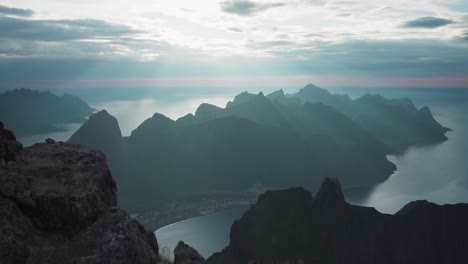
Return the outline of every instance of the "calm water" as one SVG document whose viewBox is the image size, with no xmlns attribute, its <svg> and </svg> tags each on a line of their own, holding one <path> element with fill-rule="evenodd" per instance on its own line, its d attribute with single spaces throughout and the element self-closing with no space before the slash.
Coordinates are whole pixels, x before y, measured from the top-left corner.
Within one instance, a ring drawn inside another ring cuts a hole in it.
<svg viewBox="0 0 468 264">
<path fill-rule="evenodd" d="M 59 126 L 57 126 L 64 129 L 67 131 L 62 132 L 58 132 L 46 134 L 43 134 L 31 136 L 19 138 L 19 139 L 23 144 L 25 146 L 30 146 L 36 143 L 43 142 L 45 142 L 45 139 L 50 138 L 54 139 L 57 141 L 66 141 L 72 136 L 75 131 L 79 129 L 82 124 L 64 124 Z"/>
<path fill-rule="evenodd" d="M 247 210 L 248 206 L 240 206 L 238 207 L 223 210 L 207 215 L 189 219 L 161 228 L 155 232 L 157 237 L 160 248 L 165 248 L 171 255 L 177 243 L 181 240 L 198 250 L 201 255 L 208 257 L 215 252 L 221 251 L 229 242 L 229 229 L 234 220 L 241 217 L 243 213 Z"/>
<path fill-rule="evenodd" d="M 441 204 L 448 203 L 468 202 L 468 147 L 468 90 L 452 89 L 335 89 L 336 91 L 350 94 L 353 98 L 367 92 L 378 93 L 391 98 L 409 97 L 419 106 L 428 105 L 436 118 L 440 123 L 454 130 L 448 134 L 449 140 L 438 145 L 410 149 L 400 157 L 389 157 L 398 167 L 397 172 L 384 182 L 372 187 L 345 189 L 345 195 L 348 201 L 354 204 L 374 207 L 381 212 L 394 213 L 410 201 L 424 199 Z M 157 112 L 162 113 L 174 119 L 195 111 L 200 103 L 205 102 L 224 107 L 227 101 L 241 90 L 207 90 L 199 91 L 195 89 L 154 91 L 131 89 L 121 89 L 111 93 L 103 91 L 99 92 L 83 90 L 70 92 L 79 95 L 93 107 L 97 109 L 105 109 L 118 118 L 123 134 L 128 135 L 144 120 Z M 172 251 L 178 240 L 183 240 L 196 248 L 206 257 L 228 245 L 230 227 L 233 221 L 242 215 L 247 207 L 236 207 L 211 214 L 182 221 L 162 228 L 156 231 L 161 248 L 166 247 Z M 60 140 L 66 140 L 80 125 L 68 125 L 70 131 L 20 139 L 27 145 L 50 137 Z M 285 91 L 293 91 L 298 89 L 288 89 Z M 247 89 L 257 93 L 258 90 Z"/>
</svg>

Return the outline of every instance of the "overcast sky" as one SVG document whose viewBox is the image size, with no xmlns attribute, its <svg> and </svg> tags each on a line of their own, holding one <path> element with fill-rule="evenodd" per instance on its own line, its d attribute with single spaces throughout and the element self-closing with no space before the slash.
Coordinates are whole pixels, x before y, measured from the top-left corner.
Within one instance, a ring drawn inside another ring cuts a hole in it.
<svg viewBox="0 0 468 264">
<path fill-rule="evenodd" d="M 212 86 L 291 86 L 312 83 L 324 86 L 440 87 L 468 87 L 468 0 L 374 0 L 362 1 L 294 0 L 200 0 L 196 1 L 176 0 L 0 0 L 0 88 L 28 87 L 32 88 L 71 87 Z"/>
</svg>

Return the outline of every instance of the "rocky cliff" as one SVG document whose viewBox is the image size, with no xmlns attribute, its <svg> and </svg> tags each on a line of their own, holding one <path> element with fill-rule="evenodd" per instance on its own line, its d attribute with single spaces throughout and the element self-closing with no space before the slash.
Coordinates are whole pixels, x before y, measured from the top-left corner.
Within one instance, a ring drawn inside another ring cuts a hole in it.
<svg viewBox="0 0 468 264">
<path fill-rule="evenodd" d="M 407 205 L 397 213 L 393 215 L 382 214 L 372 208 L 354 206 L 345 202 L 339 182 L 334 179 L 326 178 L 316 196 L 301 188 L 267 192 L 259 197 L 257 203 L 231 226 L 230 245 L 221 252 L 214 255 L 207 260 L 208 264 L 217 263 L 227 264 L 234 263 L 316 263 L 357 264 L 376 263 L 380 264 L 411 263 L 437 264 L 444 263 L 468 263 L 468 204 L 446 205 L 441 206 L 425 201 L 416 201 Z"/>
<path fill-rule="evenodd" d="M 159 263 L 158 246 L 154 233 L 146 229 L 139 223 L 131 219 L 127 213 L 117 208 L 116 185 L 108 169 L 106 158 L 101 152 L 74 144 L 51 143 L 36 144 L 17 153 L 15 163 L 0 166 L 0 264 L 62 263 Z"/>
</svg>

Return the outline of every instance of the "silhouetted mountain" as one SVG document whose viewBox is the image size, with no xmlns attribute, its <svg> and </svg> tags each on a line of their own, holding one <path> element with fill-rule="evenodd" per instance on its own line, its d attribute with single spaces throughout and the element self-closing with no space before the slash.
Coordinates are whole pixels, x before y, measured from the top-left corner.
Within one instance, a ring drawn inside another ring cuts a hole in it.
<svg viewBox="0 0 468 264">
<path fill-rule="evenodd" d="M 332 95 L 327 90 L 319 88 L 313 85 L 308 85 L 296 94 L 290 96 L 298 98 L 303 102 L 319 102 L 333 107 L 348 117 L 372 135 L 383 142 L 394 152 L 401 152 L 411 146 L 439 143 L 447 140 L 445 133 L 450 130 L 442 126 L 435 120 L 427 107 L 417 109 L 409 98 L 400 99 L 387 99 L 379 95 L 373 95 L 367 94 L 355 100 L 351 100 L 347 95 Z"/>
<path fill-rule="evenodd" d="M 62 96 L 57 96 L 49 92 L 45 92 L 33 91 L 25 89 L 16 89 L 18 90 L 8 91 L 0 95 L 0 109 L 1 117 L 5 124 L 17 133 L 19 137 L 59 131 L 63 131 L 63 129 L 57 128 L 55 125 L 69 123 L 79 123 L 84 122 L 88 116 L 92 114 L 92 109 L 78 97 L 66 94 Z"/>
<path fill-rule="evenodd" d="M 258 183 L 268 186 L 288 186 L 300 184 L 311 186 L 316 185 L 316 179 L 308 176 L 326 172 L 326 168 L 309 145 L 292 131 L 286 129 L 266 126 L 247 120 L 232 116 L 193 125 L 179 126 L 175 122 L 165 118 L 154 117 L 146 121 L 127 138 L 124 138 L 124 150 L 121 161 L 113 168 L 116 173 L 122 194 L 128 193 L 128 199 L 123 197 L 122 202 L 129 201 L 131 209 L 137 202 L 138 206 L 153 199 L 155 195 L 162 196 L 174 195 L 175 190 L 180 194 L 200 194 L 218 191 L 245 191 L 251 186 Z M 142 186 L 154 186 L 146 191 Z"/>
<path fill-rule="evenodd" d="M 427 108 L 417 110 L 409 100 L 396 100 L 378 99 L 391 107 L 379 106 L 374 120 L 366 120 L 367 114 L 353 115 L 367 97 L 353 101 L 346 96 L 335 96 L 322 89 L 309 85 L 300 91 L 300 98 L 279 91 L 269 95 L 241 93 L 225 109 L 207 104 L 201 104 L 194 115 L 190 114 L 174 121 L 158 113 L 146 120 L 127 137 L 121 139 L 120 133 L 107 139 L 99 139 L 120 130 L 117 125 L 100 128 L 105 122 L 97 122 L 93 125 L 85 124 L 70 141 L 80 143 L 103 150 L 109 158 L 109 163 L 118 181 L 122 205 L 131 210 L 136 206 L 150 205 L 153 199 L 174 195 L 174 189 L 179 194 L 200 194 L 210 192 L 244 191 L 256 183 L 271 187 L 305 186 L 313 191 L 318 187 L 320 175 L 335 175 L 345 186 L 373 184 L 384 180 L 396 170 L 396 166 L 385 157 L 400 147 L 401 142 L 411 143 L 401 133 L 394 136 L 400 141 L 391 144 L 389 136 L 373 129 L 379 117 L 387 120 L 386 113 L 415 111 L 418 115 L 410 120 L 395 114 L 403 122 L 395 123 L 394 131 L 417 128 L 414 137 L 425 132 L 417 124 L 439 126 Z M 325 102 L 321 103 L 301 102 L 307 96 L 317 96 Z M 369 122 L 370 130 L 364 126 L 364 121 Z M 387 126 L 393 125 L 382 121 Z M 357 116 L 355 121 L 351 116 Z M 107 119 L 112 119 L 106 114 Z"/>
<path fill-rule="evenodd" d="M 321 103 L 332 106 L 337 109 L 341 108 L 344 105 L 350 104 L 352 100 L 346 95 L 334 95 L 330 94 L 327 90 L 320 88 L 312 84 L 310 84 L 302 88 L 298 93 L 291 95 L 301 100 L 302 102 Z"/>
<path fill-rule="evenodd" d="M 90 116 L 88 120 L 72 135 L 68 141 L 70 143 L 79 143 L 91 147 L 96 148 L 104 152 L 108 157 L 112 161 L 120 155 L 122 144 L 122 134 L 117 119 L 109 114 L 105 109 Z"/>
<path fill-rule="evenodd" d="M 250 100 L 245 100 L 241 102 L 236 102 L 239 100 L 234 100 L 234 104 L 226 108 L 226 115 L 232 115 L 251 120 L 257 123 L 267 125 L 279 127 L 289 127 L 290 125 L 282 114 L 273 103 L 264 96 L 263 93 L 259 93 L 259 94 L 252 97 L 249 96 Z"/>
<path fill-rule="evenodd" d="M 291 97 L 287 97 L 282 89 L 277 91 L 276 91 L 269 94 L 266 97 L 273 102 L 277 101 L 278 102 L 284 105 L 289 106 L 296 106 L 300 104 L 300 100 L 297 98 Z"/>
<path fill-rule="evenodd" d="M 363 97 L 356 99 L 350 107 L 346 111 L 347 115 L 358 124 L 380 139 L 397 152 L 401 151 L 410 146 L 415 145 L 421 145 L 437 143 L 447 140 L 445 133 L 449 130 L 438 123 L 433 117 L 430 111 L 426 106 L 418 110 L 409 99 L 393 99 L 389 100 L 377 95 L 364 95 Z"/>
<path fill-rule="evenodd" d="M 434 264 L 445 263 L 468 263 L 466 248 L 468 244 L 468 204 L 446 205 L 441 206 L 425 201 L 418 201 L 410 203 L 394 215 L 381 214 L 373 208 L 354 206 L 345 202 L 340 184 L 336 179 L 326 178 L 316 196 L 302 188 L 297 188 L 275 191 L 269 191 L 259 197 L 257 203 L 248 210 L 240 219 L 235 221 L 231 228 L 230 243 L 223 251 L 210 257 L 206 263 L 215 264 L 258 263 L 296 263 L 300 259 L 305 263 L 342 264 L 364 264 L 369 263 L 390 264 L 399 263 L 403 264 L 424 263 Z"/>
<path fill-rule="evenodd" d="M 226 108 L 230 108 L 230 107 L 244 103 L 252 100 L 255 99 L 256 95 L 254 94 L 249 93 L 246 91 L 242 93 L 241 93 L 235 97 L 233 101 L 229 101 L 226 106 Z"/>
<path fill-rule="evenodd" d="M 210 120 L 226 116 L 224 109 L 221 108 L 210 104 L 202 103 L 198 108 L 195 113 L 195 115 L 199 121 L 203 121 Z"/>
</svg>

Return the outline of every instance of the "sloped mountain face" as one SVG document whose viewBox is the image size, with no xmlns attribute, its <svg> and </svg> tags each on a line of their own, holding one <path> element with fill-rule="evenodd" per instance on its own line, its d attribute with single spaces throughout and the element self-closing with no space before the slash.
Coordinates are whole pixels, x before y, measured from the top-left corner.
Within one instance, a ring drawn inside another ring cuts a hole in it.
<svg viewBox="0 0 468 264">
<path fill-rule="evenodd" d="M 348 114 L 356 123 L 367 129 L 370 133 L 375 135 L 397 152 L 399 152 L 412 145 L 421 145 L 437 143 L 447 140 L 445 133 L 450 130 L 441 125 L 435 120 L 427 107 L 417 109 L 409 99 L 395 100 L 388 100 L 380 96 L 374 95 L 365 95 L 354 102 Z"/>
<path fill-rule="evenodd" d="M 93 122 L 93 117 L 83 127 L 84 132 L 80 129 L 70 141 L 102 149 L 108 157 L 114 174 L 118 181 L 122 203 L 128 209 L 147 203 L 154 199 L 174 195 L 174 189 L 180 194 L 201 194 L 213 191 L 244 191 L 253 185 L 260 184 L 271 187 L 305 186 L 313 190 L 317 188 L 321 175 L 334 175 L 345 185 L 368 185 L 384 180 L 395 171 L 395 167 L 385 156 L 429 134 L 419 127 L 435 126 L 440 140 L 443 136 L 444 128 L 435 121 L 427 108 L 416 109 L 409 100 L 389 100 L 379 97 L 367 96 L 354 101 L 345 96 L 331 95 L 325 90 L 309 85 L 295 95 L 287 95 L 280 91 L 268 95 L 243 93 L 239 95 L 224 108 L 202 103 L 194 115 L 190 114 L 175 121 L 157 113 L 142 123 L 130 136 L 122 139 L 120 133 L 108 138 L 104 138 L 119 130 L 117 122 L 106 113 L 101 115 L 108 121 Z M 397 131 L 414 131 L 410 140 L 404 134 Z M 102 128 L 98 127 L 108 122 L 113 124 Z"/>
<path fill-rule="evenodd" d="M 351 103 L 353 101 L 346 95 L 331 95 L 327 90 L 323 89 L 311 84 L 309 84 L 303 88 L 297 93 L 292 95 L 291 97 L 300 99 L 303 102 L 318 103 L 322 103 L 333 107 L 339 109 Z"/>
<path fill-rule="evenodd" d="M 287 97 L 282 89 L 275 92 L 273 92 L 267 95 L 266 97 L 273 102 L 277 102 L 286 106 L 296 106 L 300 104 L 300 100 L 298 98 L 288 97 Z"/>
<path fill-rule="evenodd" d="M 398 99 L 387 99 L 379 95 L 373 95 L 367 94 L 355 100 L 351 100 L 347 95 L 332 95 L 326 90 L 309 84 L 296 94 L 292 94 L 291 97 L 298 98 L 303 102 L 319 102 L 331 106 L 348 117 L 353 121 L 379 140 L 383 142 L 394 152 L 400 153 L 410 146 L 417 145 L 423 145 L 439 143 L 447 140 L 445 133 L 450 130 L 442 126 L 434 119 L 430 110 L 426 107 L 417 109 L 409 98 Z"/>
<path fill-rule="evenodd" d="M 336 179 L 326 178 L 316 196 L 301 188 L 296 188 L 267 192 L 259 197 L 257 203 L 246 212 L 243 217 L 235 221 L 231 228 L 230 243 L 222 252 L 215 254 L 208 259 L 206 263 L 215 264 L 248 263 L 253 260 L 257 263 L 297 263 L 300 259 L 305 263 L 339 264 L 344 263 L 356 264 L 377 263 L 387 264 L 396 263 L 467 263 L 466 246 L 468 242 L 468 204 L 446 205 L 441 206 L 425 201 L 418 201 L 408 204 L 400 211 L 393 215 L 382 214 L 372 208 L 361 207 L 348 204 L 344 200 L 340 184 Z"/>
<path fill-rule="evenodd" d="M 236 96 L 233 101 L 228 102 L 226 108 L 228 108 L 232 107 L 236 105 L 242 104 L 246 102 L 248 102 L 256 98 L 256 95 L 254 94 L 249 93 L 246 91 Z"/>
<path fill-rule="evenodd" d="M 248 101 L 238 102 L 234 99 L 234 104 L 226 109 L 227 114 L 236 116 L 250 120 L 260 124 L 278 127 L 288 127 L 289 125 L 285 119 L 282 113 L 276 108 L 274 104 L 263 95 L 263 93 L 259 93 L 259 94 L 252 97 Z"/>
<path fill-rule="evenodd" d="M 122 134 L 117 119 L 104 110 L 103 110 L 92 115 L 71 137 L 68 141 L 70 143 L 79 143 L 86 146 L 96 148 L 104 152 L 111 161 L 113 161 L 117 158 L 121 151 L 122 143 Z"/>
<path fill-rule="evenodd" d="M 45 92 L 33 91 L 25 89 L 17 89 L 19 90 L 8 91 L 0 95 L 0 111 L 2 115 L 2 121 L 16 133 L 20 137 L 37 134 L 54 132 L 62 130 L 54 126 L 59 124 L 70 123 L 77 123 L 84 122 L 86 117 L 92 114 L 92 109 L 83 101 L 78 97 L 66 94 L 63 96 L 57 96 L 49 92 Z"/>
<path fill-rule="evenodd" d="M 254 184 L 260 183 L 269 186 L 288 186 L 300 184 L 311 186 L 316 185 L 315 178 L 309 176 L 325 173 L 326 169 L 316 154 L 307 143 L 291 131 L 285 129 L 260 125 L 251 121 L 232 116 L 209 121 L 191 126 L 179 126 L 174 122 L 157 130 L 151 130 L 146 134 L 134 131 L 131 137 L 125 138 L 125 151 L 122 155 L 121 167 L 115 169 L 119 172 L 118 181 L 123 187 L 128 190 L 129 202 L 141 204 L 153 197 L 157 188 L 158 195 L 167 196 L 173 195 L 176 189 L 178 193 L 193 194 L 205 194 L 217 191 L 244 191 Z M 155 186 L 146 192 L 142 186 Z M 147 137 L 149 133 L 153 136 Z"/>
</svg>

